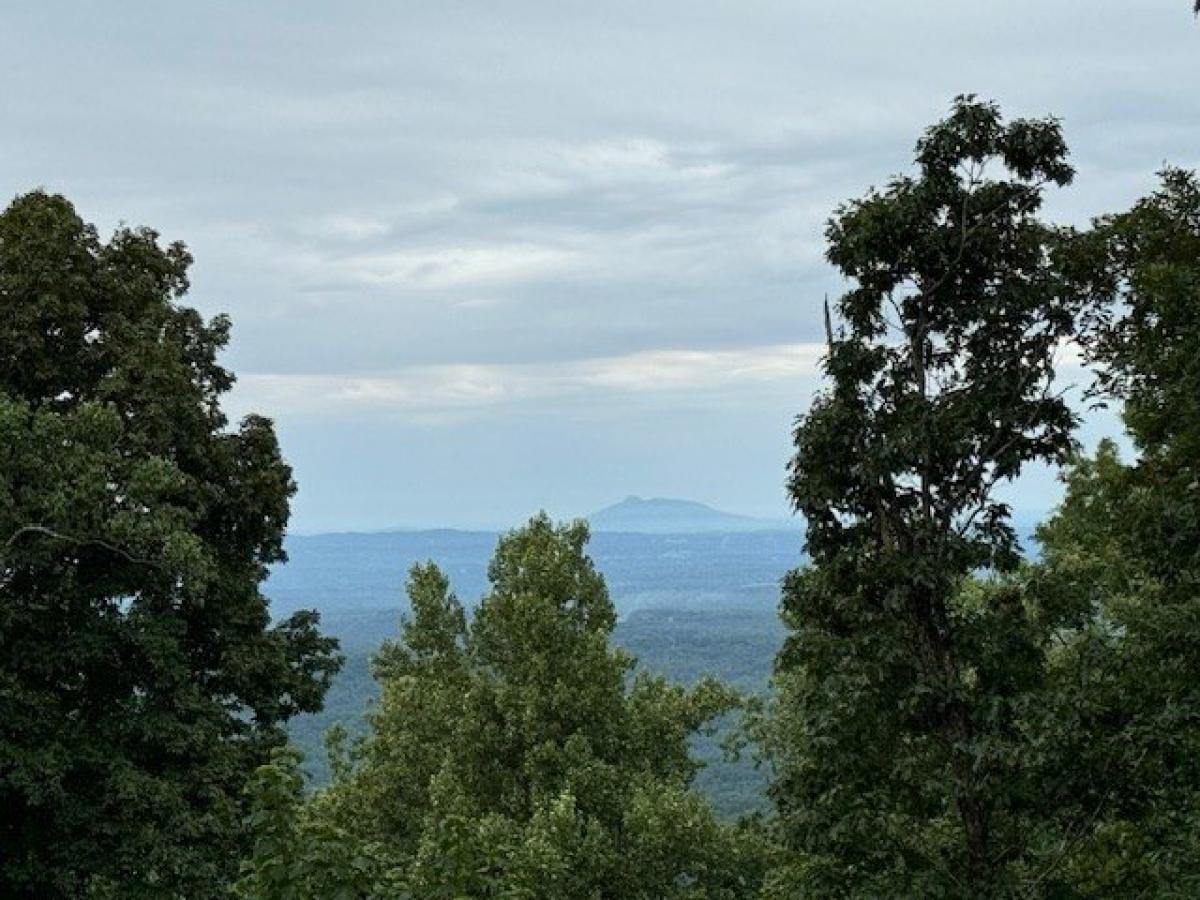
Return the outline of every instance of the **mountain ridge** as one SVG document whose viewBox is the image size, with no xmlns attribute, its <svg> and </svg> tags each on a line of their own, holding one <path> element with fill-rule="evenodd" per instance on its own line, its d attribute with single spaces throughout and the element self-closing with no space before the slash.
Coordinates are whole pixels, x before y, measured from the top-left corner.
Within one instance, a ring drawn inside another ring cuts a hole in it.
<svg viewBox="0 0 1200 900">
<path fill-rule="evenodd" d="M 586 517 L 594 531 L 665 534 L 796 530 L 801 526 L 795 521 L 765 519 L 726 512 L 696 501 L 671 498 L 647 498 L 631 495 L 617 503 L 606 507 Z"/>
</svg>

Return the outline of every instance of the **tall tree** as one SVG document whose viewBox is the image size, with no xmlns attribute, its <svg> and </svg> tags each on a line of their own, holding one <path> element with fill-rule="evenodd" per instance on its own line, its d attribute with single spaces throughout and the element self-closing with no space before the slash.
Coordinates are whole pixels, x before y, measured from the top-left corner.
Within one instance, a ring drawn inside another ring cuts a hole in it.
<svg viewBox="0 0 1200 900">
<path fill-rule="evenodd" d="M 1193 172 L 1166 170 L 1159 190 L 1123 214 L 1102 218 L 1083 240 L 1079 261 L 1087 266 L 1099 316 L 1086 339 L 1102 398 L 1120 404 L 1136 461 L 1122 464 L 1114 444 L 1106 441 L 1093 458 L 1080 458 L 1068 474 L 1066 500 L 1040 533 L 1045 557 L 1031 585 L 1041 606 L 1065 611 L 1060 649 L 1052 661 L 1056 701 L 1045 708 L 1055 728 L 1043 728 L 1057 785 L 1057 819 L 1087 824 L 1075 829 L 1058 866 L 1085 896 L 1194 896 L 1200 893 L 1200 582 L 1200 183 Z"/>
<path fill-rule="evenodd" d="M 35 192 L 17 198 L 0 216 L 0 810 L 0 893 L 7 897 L 207 897 L 220 895 L 242 846 L 243 787 L 249 774 L 282 739 L 282 723 L 297 712 L 317 709 L 337 664 L 334 642 L 318 634 L 315 613 L 300 613 L 273 626 L 259 586 L 270 564 L 283 559 L 282 538 L 294 487 L 268 420 L 252 415 L 231 431 L 219 405 L 234 378 L 215 361 L 228 336 L 228 319 L 205 320 L 182 303 L 191 258 L 182 244 L 161 245 L 153 230 L 121 228 L 105 243 L 63 197 Z"/>
<path fill-rule="evenodd" d="M 399 641 L 386 643 L 374 665 L 383 690 L 380 704 L 370 718 L 371 732 L 350 758 L 335 763 L 336 781 L 290 818 L 278 815 L 278 785 L 288 783 L 287 768 L 266 768 L 259 793 L 265 840 L 248 863 L 242 890 L 247 897 L 311 896 L 332 870 L 349 896 L 584 898 L 730 898 L 755 896 L 764 858 L 753 834 L 719 823 L 707 803 L 689 787 L 697 766 L 689 752 L 688 737 L 734 703 L 732 692 L 707 680 L 688 690 L 642 673 L 630 678 L 632 659 L 608 643 L 617 618 L 604 583 L 584 551 L 588 533 L 584 522 L 556 527 L 543 515 L 501 538 L 489 570 L 491 588 L 470 623 L 435 565 L 417 566 L 408 584 L 412 610 Z M 364 889 L 361 868 L 345 860 L 372 861 Z M 284 886 L 273 882 L 275 872 L 295 873 Z"/>
<path fill-rule="evenodd" d="M 948 118 L 928 130 L 915 149 L 917 171 L 840 208 L 828 225 L 828 258 L 852 284 L 828 315 L 827 387 L 797 423 L 789 486 L 796 508 L 806 517 L 809 567 L 788 576 L 782 610 L 791 632 L 776 662 L 777 709 L 767 736 L 778 766 L 773 791 L 784 841 L 796 856 L 775 882 L 780 894 L 981 897 L 1004 893 L 1026 837 L 1020 811 L 1029 788 L 1011 751 L 1025 692 L 1040 683 L 1039 636 L 1016 591 L 966 588 L 973 572 L 1013 570 L 1020 558 L 1007 507 L 992 490 L 1032 461 L 1061 462 L 1071 450 L 1075 416 L 1053 389 L 1056 347 L 1072 334 L 1079 300 L 1055 261 L 1060 235 L 1037 218 L 1046 185 L 1065 185 L 1073 178 L 1059 124 L 1052 120 L 1003 121 L 996 106 L 961 96 Z"/>
</svg>

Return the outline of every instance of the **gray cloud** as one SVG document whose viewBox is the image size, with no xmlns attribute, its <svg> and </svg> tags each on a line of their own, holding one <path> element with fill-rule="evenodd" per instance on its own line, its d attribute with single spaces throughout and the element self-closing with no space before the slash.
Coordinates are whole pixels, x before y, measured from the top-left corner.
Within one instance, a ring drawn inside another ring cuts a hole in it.
<svg viewBox="0 0 1200 900">
<path fill-rule="evenodd" d="M 955 0 L 847 2 L 539 2 L 345 3 L 87 4 L 49 1 L 6 8 L 0 39 L 7 89 L 0 101 L 0 171 L 9 194 L 40 185 L 65 192 L 106 229 L 122 218 L 186 240 L 197 257 L 192 300 L 207 312 L 230 311 L 236 336 L 227 361 L 245 376 L 237 404 L 263 403 L 291 436 L 302 482 L 319 481 L 328 506 L 301 503 L 307 521 L 354 524 L 368 509 L 329 501 L 347 477 L 314 449 L 325 440 L 285 388 L 333 399 L 321 421 L 361 419 L 361 407 L 337 391 L 365 389 L 382 417 L 370 440 L 452 440 L 435 415 L 440 401 L 463 437 L 480 406 L 444 392 L 447 372 L 485 372 L 490 383 L 526 385 L 486 406 L 520 416 L 540 482 L 515 467 L 507 494 L 492 507 L 515 515 L 520 496 L 575 496 L 575 468 L 559 463 L 564 408 L 603 410 L 622 443 L 583 441 L 576 449 L 607 475 L 590 479 L 589 504 L 636 489 L 662 494 L 671 486 L 625 484 L 653 471 L 688 473 L 676 487 L 694 491 L 734 458 L 710 446 L 720 427 L 765 429 L 742 442 L 777 453 L 773 472 L 717 499 L 750 511 L 776 513 L 789 417 L 803 406 L 812 382 L 782 368 L 773 381 L 702 379 L 685 392 L 648 390 L 622 421 L 633 395 L 619 385 L 580 376 L 617 360 L 741 358 L 820 340 L 819 298 L 839 285 L 822 258 L 822 225 L 833 206 L 907 166 L 915 137 L 960 92 L 996 98 L 1011 115 L 1061 115 L 1081 173 L 1076 186 L 1050 199 L 1049 213 L 1074 223 L 1125 204 L 1148 189 L 1163 161 L 1196 166 L 1200 134 L 1200 33 L 1184 0 L 1017 0 L 1001 5 Z M 413 450 L 408 464 L 422 468 L 424 484 L 371 495 L 397 521 L 406 505 L 427 512 L 458 489 L 453 469 Z M 707 403 L 715 424 L 684 435 L 672 411 Z M 643 461 L 672 437 L 694 443 L 668 470 Z M 530 371 L 563 402 L 529 401 Z"/>
</svg>

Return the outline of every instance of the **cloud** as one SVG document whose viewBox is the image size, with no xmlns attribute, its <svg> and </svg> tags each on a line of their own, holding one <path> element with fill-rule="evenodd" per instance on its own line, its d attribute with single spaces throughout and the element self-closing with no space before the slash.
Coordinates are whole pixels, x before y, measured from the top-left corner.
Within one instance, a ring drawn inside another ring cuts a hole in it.
<svg viewBox="0 0 1200 900">
<path fill-rule="evenodd" d="M 297 228 L 297 234 L 319 241 L 356 242 L 387 235 L 390 227 L 388 221 L 377 215 L 342 212 L 312 218 L 299 224 Z"/>
<path fill-rule="evenodd" d="M 485 418 L 514 412 L 555 412 L 568 406 L 577 411 L 633 403 L 645 406 L 687 394 L 718 407 L 723 395 L 749 396 L 782 388 L 792 392 L 815 376 L 824 347 L 817 344 L 789 344 L 715 351 L 660 350 L 556 364 L 481 365 L 475 364 L 421 366 L 388 373 L 314 375 L 310 374 L 242 373 L 230 405 L 236 416 L 252 410 L 272 416 L 345 420 L 381 416 L 428 423 Z"/>
<path fill-rule="evenodd" d="M 568 267 L 573 257 L 571 251 L 550 247 L 520 244 L 504 246 L 457 246 L 422 248 L 337 259 L 333 267 L 351 280 L 367 285 L 418 287 L 467 286 L 539 278 Z"/>
<path fill-rule="evenodd" d="M 907 169 L 917 136 L 963 91 L 997 99 L 1008 115 L 1060 115 L 1080 173 L 1074 187 L 1048 196 L 1047 216 L 1074 224 L 1127 205 L 1150 188 L 1163 161 L 1196 166 L 1200 134 L 1198 31 L 1186 2 L 1014 0 L 986 7 L 954 0 L 847 2 L 763 0 L 455 3 L 296 4 L 275 0 L 212 7 L 136 0 L 107 4 L 11 3 L 0 31 L 0 53 L 22 87 L 0 96 L 4 188 L 9 195 L 40 185 L 67 193 L 104 231 L 125 220 L 186 241 L 195 255 L 190 302 L 207 314 L 230 312 L 235 328 L 225 363 L 242 375 L 238 401 L 313 425 L 295 451 L 300 459 L 335 415 L 483 419 L 503 409 L 529 416 L 531 446 L 562 438 L 565 416 L 603 415 L 625 444 L 572 448 L 594 468 L 613 458 L 631 482 L 678 432 L 675 422 L 652 442 L 643 419 L 664 421 L 683 404 L 710 407 L 706 428 L 738 430 L 738 445 L 776 446 L 809 393 L 785 348 L 821 341 L 821 298 L 843 287 L 822 257 L 824 221 L 837 204 Z M 737 463 L 731 455 L 719 463 L 714 440 L 690 462 L 693 485 Z M 431 451 L 426 481 L 455 482 Z M 524 484 L 562 461 L 540 461 Z"/>
</svg>

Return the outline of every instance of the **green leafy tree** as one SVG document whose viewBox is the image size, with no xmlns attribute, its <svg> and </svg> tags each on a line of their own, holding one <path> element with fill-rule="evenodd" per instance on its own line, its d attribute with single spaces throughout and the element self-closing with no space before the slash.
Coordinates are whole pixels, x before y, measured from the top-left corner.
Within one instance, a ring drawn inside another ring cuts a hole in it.
<svg viewBox="0 0 1200 900">
<path fill-rule="evenodd" d="M 1042 607 L 1061 610 L 1061 647 L 1053 658 L 1054 702 L 1046 706 L 1047 765 L 1055 775 L 1057 815 L 1068 837 L 1054 863 L 1081 895 L 1119 897 L 1200 895 L 1200 586 L 1200 184 L 1191 172 L 1167 170 L 1160 190 L 1123 214 L 1102 219 L 1084 239 L 1080 261 L 1089 264 L 1099 317 L 1089 331 L 1088 354 L 1097 366 L 1100 395 L 1123 406 L 1123 419 L 1137 459 L 1123 464 L 1113 443 L 1105 442 L 1093 458 L 1080 458 L 1068 473 L 1066 500 L 1040 532 L 1045 557 L 1030 586 Z M 1084 823 L 1068 832 L 1065 822 Z"/>
<path fill-rule="evenodd" d="M 285 746 L 273 751 L 271 761 L 256 770 L 246 789 L 252 808 L 246 823 L 255 835 L 253 848 L 232 891 L 234 896 L 251 900 L 309 900 L 316 897 L 331 900 L 353 900 L 360 897 L 386 897 L 401 900 L 410 896 L 395 874 L 379 864 L 387 850 L 359 841 L 324 817 L 309 815 L 304 802 L 300 753 Z"/>
<path fill-rule="evenodd" d="M 828 258 L 851 283 L 828 316 L 827 386 L 797 423 L 789 489 L 796 507 L 806 518 L 810 567 L 790 574 L 784 586 L 783 616 L 791 632 L 776 663 L 777 703 L 763 735 L 778 772 L 772 791 L 791 862 L 774 874 L 773 889 L 778 896 L 992 896 L 1012 892 L 1030 835 L 1024 813 L 1036 792 L 1024 774 L 1019 726 L 1029 698 L 1042 684 L 1044 626 L 1026 610 L 1020 592 L 1002 584 L 972 585 L 972 573 L 1014 571 L 1020 555 L 1006 506 L 992 490 L 1033 461 L 1060 462 L 1071 452 L 1075 415 L 1052 390 L 1056 347 L 1073 333 L 1081 297 L 1058 263 L 1064 236 L 1037 219 L 1046 185 L 1066 185 L 1072 176 L 1059 126 L 1053 119 L 1004 122 L 995 106 L 962 96 L 947 119 L 928 130 L 915 149 L 917 171 L 838 209 L 828 228 Z"/>
<path fill-rule="evenodd" d="M 281 725 L 290 715 L 317 708 L 337 664 L 334 643 L 318 634 L 315 613 L 301 613 L 272 626 L 259 586 L 269 564 L 279 561 L 293 483 L 268 420 L 252 415 L 231 430 L 219 407 L 234 378 L 215 361 L 230 328 L 223 316 L 207 322 L 182 303 L 191 258 L 182 244 L 161 245 L 154 231 L 121 228 L 105 243 L 63 197 L 36 192 L 17 198 L 0 216 L 0 810 L 0 894 L 6 897 L 204 897 L 220 895 L 243 846 L 243 786 L 252 771 L 283 738 Z"/>
<path fill-rule="evenodd" d="M 414 567 L 408 587 L 412 610 L 398 641 L 386 643 L 374 663 L 383 691 L 366 739 L 333 764 L 338 779 L 313 799 L 303 814 L 372 848 L 377 883 L 389 877 L 391 886 L 365 896 L 466 897 L 559 898 L 726 898 L 754 896 L 762 870 L 761 836 L 720 823 L 709 807 L 689 786 L 698 766 L 689 755 L 688 738 L 737 702 L 731 691 L 707 680 L 688 690 L 642 673 L 631 678 L 632 659 L 608 643 L 617 618 L 602 579 L 585 553 L 588 530 L 583 522 L 556 527 L 543 515 L 501 538 L 489 571 L 491 588 L 470 623 L 440 570 L 431 564 Z M 305 850 L 316 870 L 338 865 Z M 270 856 L 248 862 L 261 869 Z"/>
</svg>

